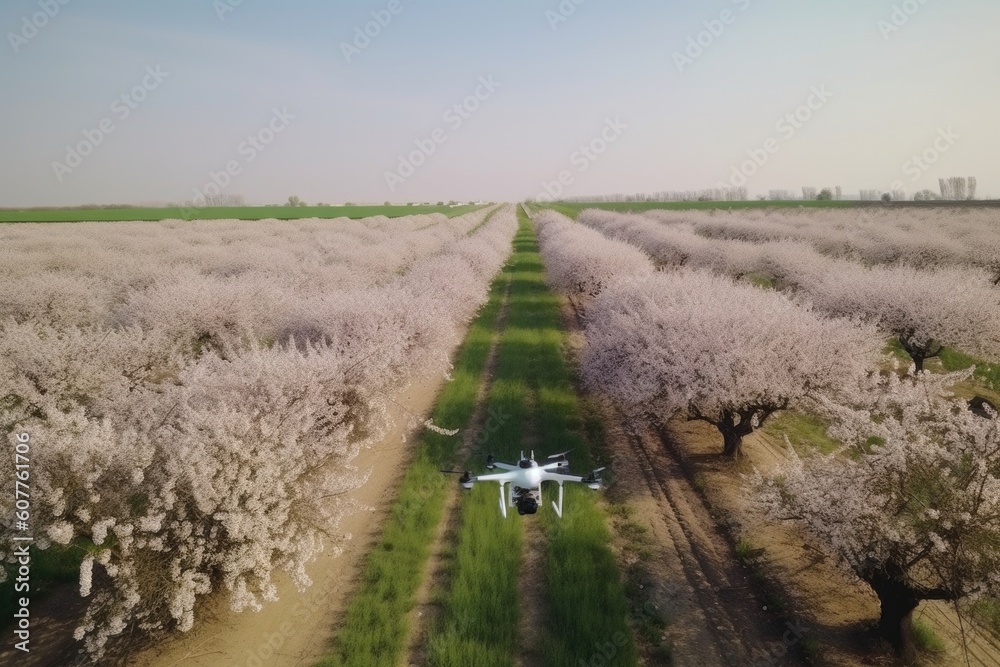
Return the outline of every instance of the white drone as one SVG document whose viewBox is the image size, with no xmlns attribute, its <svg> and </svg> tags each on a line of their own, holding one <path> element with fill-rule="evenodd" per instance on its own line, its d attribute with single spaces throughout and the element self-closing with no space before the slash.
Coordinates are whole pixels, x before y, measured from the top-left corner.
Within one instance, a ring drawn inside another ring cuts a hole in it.
<svg viewBox="0 0 1000 667">
<path fill-rule="evenodd" d="M 567 474 L 569 465 L 566 452 L 549 456 L 553 462 L 540 466 L 534 459 L 534 451 L 530 457 L 525 457 L 522 450 L 519 462 L 515 465 L 497 462 L 491 454 L 487 458 L 486 465 L 488 469 L 500 468 L 508 472 L 475 476 L 468 471 L 445 470 L 441 472 L 461 474 L 460 483 L 465 490 L 471 489 L 476 482 L 499 482 L 499 505 L 503 517 L 507 518 L 507 506 L 516 507 L 520 515 L 535 514 L 542 505 L 542 482 L 555 481 L 559 487 L 559 503 L 552 502 L 552 506 L 557 515 L 561 518 L 563 514 L 564 483 L 582 483 L 594 490 L 600 490 L 602 480 L 599 474 L 605 467 L 595 469 L 587 477 Z M 505 484 L 511 484 L 505 503 Z"/>
</svg>

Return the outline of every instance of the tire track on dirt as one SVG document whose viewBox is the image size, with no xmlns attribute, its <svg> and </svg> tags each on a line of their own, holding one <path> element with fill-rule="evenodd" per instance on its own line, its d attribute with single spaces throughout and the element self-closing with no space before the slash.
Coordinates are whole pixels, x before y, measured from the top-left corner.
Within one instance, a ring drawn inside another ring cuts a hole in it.
<svg viewBox="0 0 1000 667">
<path fill-rule="evenodd" d="M 715 526 L 714 517 L 687 475 L 676 453 L 649 421 L 631 419 L 604 397 L 596 396 L 596 401 L 605 418 L 608 448 L 613 457 L 616 483 L 630 486 L 632 498 L 641 506 L 655 508 L 654 513 L 644 513 L 656 539 L 658 563 L 651 563 L 655 570 L 669 574 L 672 589 L 667 595 L 671 620 L 667 632 L 674 644 L 674 664 L 680 667 L 685 665 L 740 667 L 751 665 L 793 665 L 801 664 L 774 645 L 785 648 L 781 640 L 784 629 L 764 611 L 765 605 L 752 586 L 726 539 Z M 577 304 L 571 303 L 564 318 L 577 351 L 583 346 L 582 314 Z"/>
<path fill-rule="evenodd" d="M 767 644 L 781 640 L 764 618 L 766 606 L 756 594 L 726 540 L 714 527 L 715 520 L 672 452 L 648 423 L 633 428 L 635 432 L 629 442 L 630 450 L 641 462 L 650 491 L 662 497 L 667 513 L 667 521 L 686 575 L 697 595 L 697 601 L 709 623 L 709 627 L 726 665 L 750 665 L 752 661 L 767 664 L 797 664 L 792 661 L 765 663 L 770 654 L 766 649 Z"/>
</svg>

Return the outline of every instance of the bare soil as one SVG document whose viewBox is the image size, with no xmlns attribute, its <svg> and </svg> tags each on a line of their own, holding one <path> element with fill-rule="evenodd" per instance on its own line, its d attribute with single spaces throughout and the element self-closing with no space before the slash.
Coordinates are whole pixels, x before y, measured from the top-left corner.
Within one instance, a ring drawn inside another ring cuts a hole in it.
<svg viewBox="0 0 1000 667">
<path fill-rule="evenodd" d="M 529 517 L 530 520 L 522 522 L 524 549 L 518 583 L 518 591 L 521 602 L 521 615 L 519 629 L 519 652 L 516 659 L 517 667 L 545 667 L 542 651 L 543 635 L 545 627 L 547 600 L 545 593 L 547 589 L 545 576 L 547 541 L 545 532 L 538 517 Z"/>
<path fill-rule="evenodd" d="M 750 474 L 754 468 L 766 473 L 787 457 L 784 445 L 760 430 L 744 440 L 745 460 L 736 464 L 721 457 L 721 435 L 705 423 L 674 420 L 663 430 L 668 446 L 672 446 L 690 477 L 698 479 L 703 493 L 734 534 L 740 534 L 751 545 L 760 549 L 756 568 L 764 578 L 764 585 L 781 604 L 785 615 L 803 626 L 810 641 L 809 656 L 816 665 L 852 667 L 859 665 L 886 666 L 897 664 L 889 649 L 876 639 L 872 630 L 879 616 L 879 601 L 867 585 L 843 571 L 792 522 L 775 522 L 745 511 L 742 474 Z M 959 619 L 954 607 L 944 603 L 926 602 L 915 612 L 915 618 L 927 623 L 947 647 L 942 653 L 923 656 L 922 663 L 939 667 L 995 667 L 1000 664 L 1000 643 L 987 631 L 975 628 L 966 617 Z"/>
<path fill-rule="evenodd" d="M 866 628 L 878 618 L 878 599 L 858 581 L 852 580 L 810 544 L 805 535 L 790 522 L 775 522 L 745 511 L 742 475 L 751 473 L 756 468 L 767 474 L 785 457 L 784 451 L 758 432 L 744 439 L 744 461 L 730 461 L 721 456 L 722 439 L 717 430 L 701 422 L 673 421 L 660 432 L 666 444 L 683 464 L 689 476 L 698 480 L 700 489 L 730 534 L 741 536 L 757 555 L 753 568 L 763 580 L 762 585 L 769 593 L 772 605 L 778 604 L 786 618 L 802 627 L 810 643 L 809 657 L 818 664 L 844 666 L 891 664 L 880 659 Z"/>
</svg>

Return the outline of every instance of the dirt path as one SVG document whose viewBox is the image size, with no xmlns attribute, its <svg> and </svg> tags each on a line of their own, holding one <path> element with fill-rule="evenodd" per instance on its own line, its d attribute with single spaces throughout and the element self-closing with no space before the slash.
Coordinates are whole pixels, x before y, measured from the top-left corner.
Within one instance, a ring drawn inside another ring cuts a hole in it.
<svg viewBox="0 0 1000 667">
<path fill-rule="evenodd" d="M 212 600 L 205 604 L 207 617 L 190 633 L 162 643 L 134 657 L 128 664 L 138 667 L 299 667 L 310 665 L 324 655 L 338 618 L 356 581 L 363 556 L 376 538 L 401 479 L 413 446 L 413 438 L 402 439 L 414 428 L 407 412 L 425 416 L 430 410 L 445 378 L 436 377 L 416 382 L 397 396 L 396 401 L 405 409 L 393 408 L 396 426 L 378 445 L 361 453 L 356 462 L 359 468 L 373 470 L 368 482 L 354 493 L 354 498 L 375 509 L 345 518 L 337 530 L 353 535 L 338 558 L 325 552 L 306 568 L 314 584 L 302 595 L 286 579 L 279 583 L 279 601 L 266 605 L 262 611 L 237 614 L 229 611 L 223 600 Z"/>
<path fill-rule="evenodd" d="M 519 630 L 519 649 L 516 663 L 518 667 L 545 667 L 542 651 L 542 644 L 544 636 L 547 600 L 545 596 L 547 591 L 545 574 L 547 541 L 545 531 L 539 521 L 526 521 L 522 523 L 524 532 L 523 537 L 524 549 L 518 583 L 518 591 L 521 602 L 521 614 Z"/>
<path fill-rule="evenodd" d="M 543 647 L 550 604 L 546 573 L 548 538 L 540 517 L 536 516 L 522 523 L 523 549 L 518 578 L 518 598 L 520 602 L 519 639 L 515 665 L 519 667 L 545 667 Z M 538 387 L 532 384 L 528 410 L 531 419 L 525 426 L 520 445 L 526 451 L 541 455 L 543 444 L 540 434 Z M 555 497 L 547 494 L 542 496 L 542 504 L 551 503 Z M 549 484 L 549 494 L 554 494 Z"/>
</svg>

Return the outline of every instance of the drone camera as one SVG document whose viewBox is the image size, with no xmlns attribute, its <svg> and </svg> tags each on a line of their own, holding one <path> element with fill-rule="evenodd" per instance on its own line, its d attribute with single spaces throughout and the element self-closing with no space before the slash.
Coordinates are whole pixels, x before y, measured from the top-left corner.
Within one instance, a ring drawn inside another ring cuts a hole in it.
<svg viewBox="0 0 1000 667">
<path fill-rule="evenodd" d="M 535 498 L 529 495 L 525 495 L 518 499 L 517 504 L 517 510 L 520 515 L 532 515 L 537 513 L 538 509 L 538 503 Z"/>
<path fill-rule="evenodd" d="M 538 491 L 531 489 L 519 487 L 514 487 L 514 499 L 519 515 L 531 515 L 536 514 L 540 506 L 540 496 Z"/>
</svg>

